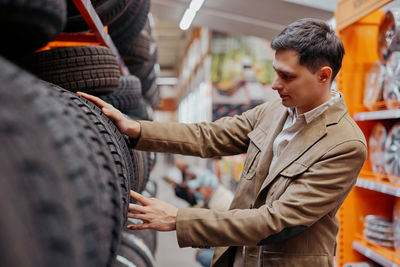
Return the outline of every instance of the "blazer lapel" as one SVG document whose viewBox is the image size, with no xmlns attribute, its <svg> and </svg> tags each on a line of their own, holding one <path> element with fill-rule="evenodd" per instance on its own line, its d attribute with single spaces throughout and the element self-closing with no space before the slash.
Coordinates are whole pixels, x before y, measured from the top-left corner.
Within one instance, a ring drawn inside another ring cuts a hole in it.
<svg viewBox="0 0 400 267">
<path fill-rule="evenodd" d="M 263 149 L 261 151 L 260 159 L 258 169 L 260 170 L 256 176 L 256 192 L 258 192 L 267 175 L 268 175 L 269 167 L 273 157 L 273 143 L 278 134 L 281 132 L 288 115 L 287 109 L 283 105 L 281 110 L 278 111 L 274 117 L 265 120 L 269 126 L 271 130 L 266 132 L 265 136 L 263 138 L 268 141 L 264 143 Z M 261 168 L 261 166 L 265 166 Z"/>
<path fill-rule="evenodd" d="M 270 184 L 277 175 L 285 168 L 307 151 L 309 147 L 310 147 L 323 137 L 326 133 L 326 117 L 324 112 L 322 115 L 318 117 L 308 124 L 292 139 L 276 161 L 270 172 L 263 182 L 260 188 L 259 193 Z M 282 128 L 280 128 L 278 132 L 279 133 Z"/>
</svg>

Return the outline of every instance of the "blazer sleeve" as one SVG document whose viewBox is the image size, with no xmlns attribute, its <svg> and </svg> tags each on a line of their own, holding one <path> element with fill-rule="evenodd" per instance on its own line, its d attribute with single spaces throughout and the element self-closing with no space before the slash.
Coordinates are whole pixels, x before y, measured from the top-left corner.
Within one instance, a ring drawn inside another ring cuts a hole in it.
<svg viewBox="0 0 400 267">
<path fill-rule="evenodd" d="M 257 209 L 232 210 L 224 212 L 202 209 L 179 209 L 178 212 L 176 229 L 178 242 L 181 247 L 192 246 L 254 246 L 263 244 L 263 240 L 298 226 L 307 228 L 324 216 L 341 205 L 355 183 L 359 172 L 366 158 L 366 149 L 365 144 L 358 140 L 344 142 L 328 151 L 320 161 L 314 164 L 302 175 L 291 183 L 281 197 L 268 206 L 264 205 Z"/>
<path fill-rule="evenodd" d="M 255 124 L 267 103 L 245 112 L 241 115 L 237 115 L 233 117 L 228 117 L 222 118 L 214 122 L 206 123 L 208 122 L 191 124 L 177 123 L 165 123 L 146 121 L 138 121 L 141 126 L 141 132 L 134 148 L 139 150 L 159 152 L 167 152 L 188 155 L 203 157 L 212 157 L 239 154 L 246 152 L 249 142 L 248 133 L 253 130 Z"/>
</svg>

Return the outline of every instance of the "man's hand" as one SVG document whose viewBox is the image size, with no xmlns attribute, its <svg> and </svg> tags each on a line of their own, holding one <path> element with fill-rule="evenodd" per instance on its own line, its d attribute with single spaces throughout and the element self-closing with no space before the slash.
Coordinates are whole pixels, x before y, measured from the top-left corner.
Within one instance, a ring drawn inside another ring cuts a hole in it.
<svg viewBox="0 0 400 267">
<path fill-rule="evenodd" d="M 144 223 L 136 225 L 130 225 L 126 227 L 131 230 L 136 230 L 151 229 L 159 231 L 171 231 L 176 229 L 176 220 L 178 209 L 172 205 L 158 199 L 154 198 L 147 198 L 138 193 L 131 190 L 130 196 L 143 205 L 129 204 L 129 208 L 128 217 L 135 219 L 142 220 Z"/>
<path fill-rule="evenodd" d="M 133 138 L 138 138 L 141 130 L 140 125 L 137 121 L 131 120 L 124 116 L 118 109 L 114 108 L 111 104 L 107 103 L 99 98 L 82 92 L 77 92 L 78 95 L 83 97 L 91 101 L 99 107 L 102 111 L 104 115 L 105 115 L 113 121 L 120 131 L 120 132 Z"/>
</svg>

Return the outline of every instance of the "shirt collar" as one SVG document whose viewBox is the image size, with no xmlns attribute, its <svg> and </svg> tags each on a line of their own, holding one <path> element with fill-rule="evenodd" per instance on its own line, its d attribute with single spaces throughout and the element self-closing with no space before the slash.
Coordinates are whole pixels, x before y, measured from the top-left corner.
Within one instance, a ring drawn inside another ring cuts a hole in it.
<svg viewBox="0 0 400 267">
<path fill-rule="evenodd" d="M 296 120 L 300 119 L 304 120 L 307 124 L 309 123 L 324 112 L 325 111 L 331 106 L 340 100 L 340 94 L 337 90 L 332 90 L 331 93 L 331 98 L 327 101 L 311 110 L 300 115 L 297 114 L 297 112 L 296 108 L 288 108 L 288 112 L 290 117 L 296 118 Z"/>
</svg>

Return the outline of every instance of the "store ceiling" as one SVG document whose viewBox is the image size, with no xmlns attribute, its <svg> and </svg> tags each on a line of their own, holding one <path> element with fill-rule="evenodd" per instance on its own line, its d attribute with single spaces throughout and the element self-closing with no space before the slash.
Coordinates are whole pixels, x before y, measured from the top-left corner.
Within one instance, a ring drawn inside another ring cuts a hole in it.
<svg viewBox="0 0 400 267">
<path fill-rule="evenodd" d="M 193 21 L 193 26 L 201 26 L 220 31 L 234 33 L 257 36 L 268 39 L 272 39 L 276 35 L 287 25 L 297 19 L 307 17 L 319 18 L 326 20 L 332 17 L 337 1 L 327 0 L 312 1 L 310 0 L 222 0 L 205 0 L 204 4 Z M 183 49 L 184 44 L 188 34 L 179 29 L 178 24 L 185 10 L 189 6 L 190 0 L 152 0 L 151 11 L 155 18 L 155 34 L 159 49 L 159 62 L 161 69 L 169 76 L 170 71 L 174 71 Z"/>
<path fill-rule="evenodd" d="M 261 37 L 270 40 L 280 32 L 285 27 L 292 22 L 300 18 L 311 17 L 327 20 L 333 17 L 333 12 L 336 8 L 337 0 L 225 0 L 205 0 L 204 4 L 197 14 L 192 24 L 192 28 L 198 26 L 206 27 L 214 30 L 231 33 L 249 35 Z M 190 36 L 190 29 L 187 31 L 181 31 L 178 26 L 183 13 L 190 4 L 190 0 L 151 0 L 151 11 L 155 22 L 153 31 L 158 45 L 158 62 L 160 65 L 161 72 L 159 76 L 164 77 L 176 76 L 176 69 L 181 58 L 188 36 Z"/>
</svg>

